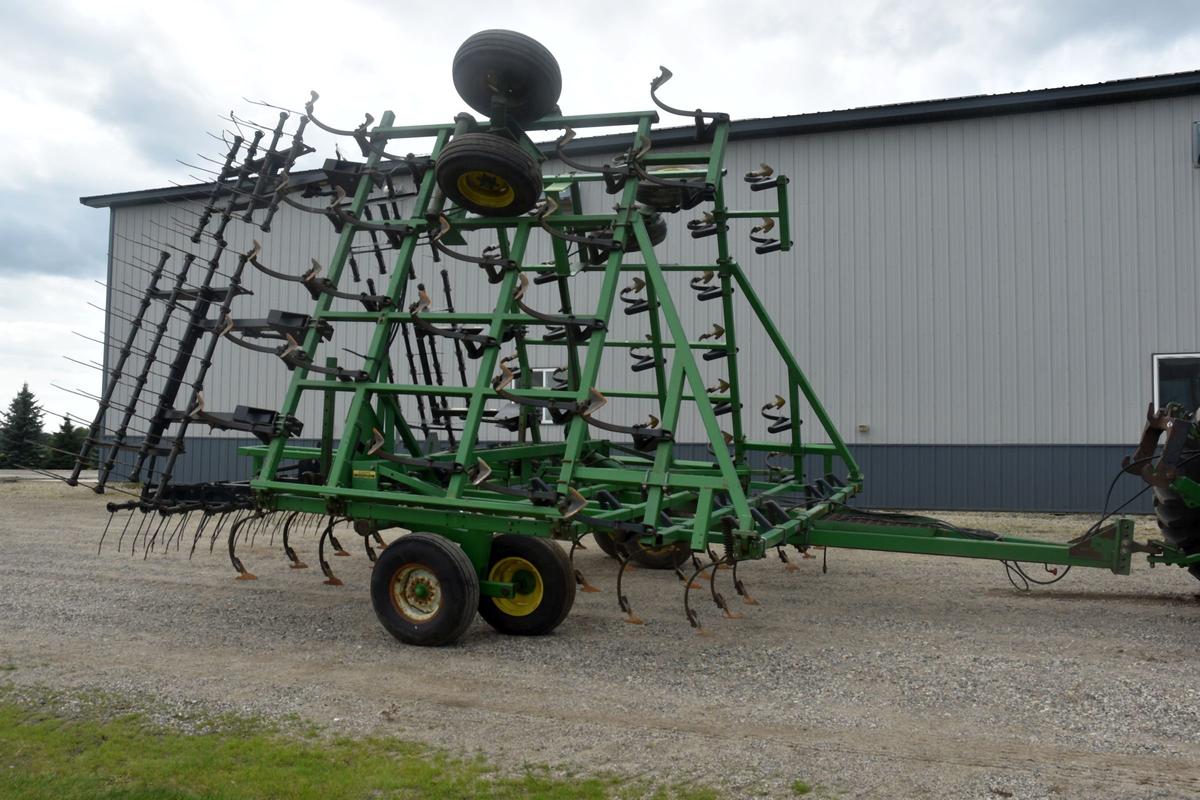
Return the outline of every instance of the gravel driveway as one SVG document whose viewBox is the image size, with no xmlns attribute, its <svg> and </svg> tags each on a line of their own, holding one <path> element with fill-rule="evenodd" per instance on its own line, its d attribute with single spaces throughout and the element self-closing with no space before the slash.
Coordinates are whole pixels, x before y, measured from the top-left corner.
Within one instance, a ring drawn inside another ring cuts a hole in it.
<svg viewBox="0 0 1200 800">
<path fill-rule="evenodd" d="M 147 696 L 169 705 L 310 718 L 338 733 L 383 732 L 494 758 L 500 764 L 540 763 L 571 770 L 597 769 L 726 789 L 731 797 L 790 796 L 794 779 L 816 786 L 816 798 L 1194 798 L 1200 795 L 1200 584 L 1180 570 L 1136 564 L 1131 578 L 1078 569 L 1056 586 L 1022 594 L 1012 590 L 997 563 L 830 550 L 826 575 L 818 557 L 789 572 L 772 558 L 738 570 L 761 606 L 744 606 L 745 619 L 724 621 L 701 593 L 700 612 L 713 636 L 696 637 L 682 615 L 682 586 L 672 575 L 638 570 L 627 575 L 627 593 L 645 626 L 625 624 L 614 597 L 615 565 L 592 546 L 576 555 L 577 564 L 603 592 L 579 595 L 572 615 L 552 637 L 506 639 L 477 621 L 459 646 L 445 650 L 402 647 L 378 626 L 367 596 L 369 564 L 352 532 L 343 537 L 353 556 L 335 559 L 342 588 L 322 585 L 311 532 L 294 541 L 311 570 L 293 570 L 265 536 L 238 552 L 259 581 L 236 582 L 223 552 L 129 554 L 109 544 L 97 555 L 105 498 L 53 484 L 0 484 L 0 645 L 0 680 L 69 689 L 93 689 Z M 1078 516 L 947 514 L 949 520 L 998 530 L 1067 538 L 1090 523 Z"/>
</svg>

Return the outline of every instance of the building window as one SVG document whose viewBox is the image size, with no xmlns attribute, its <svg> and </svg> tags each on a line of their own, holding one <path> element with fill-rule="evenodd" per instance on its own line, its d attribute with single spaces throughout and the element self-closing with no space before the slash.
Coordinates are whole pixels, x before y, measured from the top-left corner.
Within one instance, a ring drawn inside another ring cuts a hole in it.
<svg viewBox="0 0 1200 800">
<path fill-rule="evenodd" d="M 547 389 L 553 389 L 553 375 L 557 368 L 549 367 L 532 368 L 536 376 L 533 385 L 538 388 Z M 541 411 L 541 424 L 546 425 L 554 424 L 549 409 L 544 407 Z"/>
<path fill-rule="evenodd" d="M 1183 406 L 1189 414 L 1194 413 L 1200 405 L 1200 353 L 1186 353 L 1182 354 L 1155 354 L 1153 358 L 1154 362 L 1154 403 L 1156 408 L 1161 408 L 1170 403 L 1177 403 Z"/>
</svg>

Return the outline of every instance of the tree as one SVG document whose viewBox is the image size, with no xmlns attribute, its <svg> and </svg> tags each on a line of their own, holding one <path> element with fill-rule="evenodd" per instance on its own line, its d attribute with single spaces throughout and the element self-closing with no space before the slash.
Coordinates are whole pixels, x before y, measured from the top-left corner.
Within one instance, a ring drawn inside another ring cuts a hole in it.
<svg viewBox="0 0 1200 800">
<path fill-rule="evenodd" d="M 87 428 L 72 425 L 69 415 L 65 416 L 59 430 L 49 436 L 43 466 L 52 469 L 71 469 L 74 465 L 77 455 L 80 451 L 88 432 Z"/>
<path fill-rule="evenodd" d="M 22 388 L 10 403 L 7 411 L 0 415 L 0 467 L 39 467 L 43 460 L 42 433 L 43 413 L 28 385 L 24 384 Z"/>
</svg>

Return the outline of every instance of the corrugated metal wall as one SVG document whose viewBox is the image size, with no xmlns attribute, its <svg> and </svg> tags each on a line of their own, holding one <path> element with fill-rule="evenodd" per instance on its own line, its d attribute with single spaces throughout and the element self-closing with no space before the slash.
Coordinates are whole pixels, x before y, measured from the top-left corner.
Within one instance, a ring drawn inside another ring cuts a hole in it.
<svg viewBox="0 0 1200 800">
<path fill-rule="evenodd" d="M 873 463 L 896 468 L 887 446 L 1096 445 L 1097 461 L 1135 439 L 1150 392 L 1151 353 L 1199 350 L 1196 216 L 1200 175 L 1191 165 L 1191 125 L 1200 115 L 1200 97 L 1186 97 L 1077 109 L 734 142 L 728 156 L 732 207 L 759 207 L 770 198 L 749 193 L 737 177 L 765 161 L 792 179 L 793 252 L 753 256 L 746 222 L 734 229 L 735 256 L 746 269 L 844 435 Z M 1029 447 L 1020 480 L 996 488 L 997 470 L 982 466 L 998 452 L 982 446 L 957 451 L 958 475 L 937 468 L 950 454 L 905 446 L 903 479 L 873 471 L 872 484 L 915 487 L 880 493 L 887 505 L 1002 506 L 1058 508 L 1095 504 L 1104 487 L 1070 487 L 1029 498 L 1023 482 L 1065 481 L 1061 466 L 1081 458 Z M 205 394 L 208 409 L 229 410 L 237 402 L 277 407 L 290 375 L 280 363 L 221 342 Z M 327 264 L 336 238 L 327 219 L 284 209 L 270 235 L 240 227 L 230 239 L 238 250 L 261 238 L 266 262 L 278 269 L 302 272 L 312 256 Z M 183 240 L 168 229 L 187 221 L 198 204 L 115 209 L 113 278 L 116 289 L 144 285 L 146 273 L 125 263 L 152 256 L 137 242 L 145 238 Z M 739 318 L 741 384 L 754 436 L 765 436 L 754 409 L 784 389 L 781 364 L 744 312 Z M 457 310 L 491 310 L 496 291 L 468 264 L 433 265 L 423 253 L 416 269 L 441 307 L 439 268 L 449 266 Z M 234 305 L 239 316 L 260 316 L 269 308 L 307 310 L 312 303 L 303 289 L 247 273 L 254 295 Z M 655 251 L 662 262 L 701 263 L 713 259 L 712 240 L 691 240 L 683 226 L 687 212 L 672 218 L 669 239 Z M 694 338 L 719 319 L 717 303 L 695 303 L 680 276 L 675 299 Z M 366 326 L 342 325 L 327 352 L 354 367 L 367 338 Z M 600 386 L 649 386 L 651 372 L 631 376 L 625 354 L 612 352 Z M 136 300 L 115 291 L 112 330 L 118 336 Z M 587 313 L 598 280 L 582 275 L 576 283 L 577 312 Z M 645 316 L 621 319 L 620 339 L 639 337 Z M 610 412 L 624 420 L 641 417 L 650 408 L 631 402 Z M 557 310 L 549 286 L 531 296 L 536 307 Z M 542 233 L 526 262 L 550 257 Z M 301 410 L 314 433 L 320 405 L 314 401 Z M 700 438 L 694 420 L 676 433 L 682 442 Z M 587 199 L 593 209 L 613 202 L 596 188 Z M 723 361 L 704 366 L 710 379 L 727 376 Z M 557 366 L 562 360 L 548 351 L 534 365 Z M 443 369 L 453 369 L 453 349 L 440 349 Z M 380 280 L 370 259 L 359 257 L 360 269 Z M 805 438 L 823 441 L 810 418 Z M 952 492 L 928 494 L 927 486 L 955 486 Z M 408 371 L 399 345 L 395 367 Z M 1107 477 L 1116 462 L 1095 472 Z"/>
</svg>

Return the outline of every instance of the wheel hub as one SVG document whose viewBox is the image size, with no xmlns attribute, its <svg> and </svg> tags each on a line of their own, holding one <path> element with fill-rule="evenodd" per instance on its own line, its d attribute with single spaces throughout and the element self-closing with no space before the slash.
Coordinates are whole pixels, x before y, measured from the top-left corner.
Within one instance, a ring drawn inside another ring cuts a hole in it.
<svg viewBox="0 0 1200 800">
<path fill-rule="evenodd" d="M 526 559 L 514 556 L 499 559 L 492 567 L 489 573 L 489 580 L 514 584 L 514 596 L 510 598 L 494 597 L 493 601 L 499 610 L 510 616 L 525 616 L 534 612 L 541 604 L 544 594 L 544 585 L 540 574 L 534 565 Z"/>
<path fill-rule="evenodd" d="M 494 173 L 483 170 L 470 170 L 459 176 L 457 180 L 458 189 L 464 197 L 473 203 L 488 208 L 503 208 L 513 203 L 515 196 L 515 191 L 505 179 Z"/>
<path fill-rule="evenodd" d="M 437 578 L 429 568 L 421 564 L 411 563 L 404 565 L 394 573 L 391 583 L 391 599 L 398 613 L 411 622 L 418 623 L 426 622 L 433 618 L 441 609 L 442 594 L 440 584 Z"/>
</svg>

